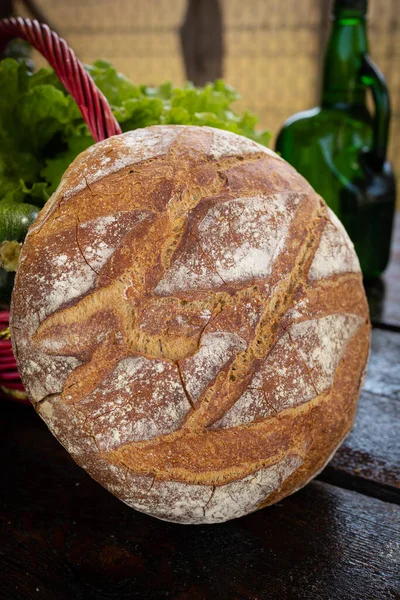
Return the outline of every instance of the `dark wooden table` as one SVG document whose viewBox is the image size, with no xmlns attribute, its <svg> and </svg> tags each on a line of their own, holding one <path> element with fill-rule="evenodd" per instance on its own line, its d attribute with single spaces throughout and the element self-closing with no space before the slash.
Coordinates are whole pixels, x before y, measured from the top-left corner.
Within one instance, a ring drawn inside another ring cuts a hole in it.
<svg viewBox="0 0 400 600">
<path fill-rule="evenodd" d="M 368 287 L 373 324 L 372 349 L 367 380 L 361 395 L 355 427 L 330 464 L 318 478 L 304 489 L 276 505 L 241 519 L 215 526 L 180 526 L 156 520 L 128 508 L 99 486 L 72 461 L 31 408 L 2 402 L 0 441 L 1 465 L 0 550 L 0 600 L 113 600 L 134 599 L 217 600 L 398 600 L 400 596 L 400 237 L 400 222 L 398 218 L 396 231 L 397 239 L 391 265 L 382 281 Z"/>
</svg>

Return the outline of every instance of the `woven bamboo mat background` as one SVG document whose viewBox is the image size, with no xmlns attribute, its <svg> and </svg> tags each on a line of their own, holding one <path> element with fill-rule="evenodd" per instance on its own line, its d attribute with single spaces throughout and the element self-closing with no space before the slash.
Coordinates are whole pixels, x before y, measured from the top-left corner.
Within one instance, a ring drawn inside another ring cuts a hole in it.
<svg viewBox="0 0 400 600">
<path fill-rule="evenodd" d="M 329 24 L 329 3 L 323 0 L 220 0 L 223 20 L 223 40 L 224 46 L 223 77 L 240 92 L 242 98 L 237 107 L 251 109 L 260 117 L 260 125 L 276 133 L 285 119 L 294 112 L 311 107 L 318 101 L 321 63 Z M 98 58 L 108 59 L 121 71 L 137 83 L 156 84 L 169 80 L 179 85 L 186 79 L 179 35 L 179 29 L 185 18 L 187 2 L 182 0 L 38 0 L 37 4 L 46 16 L 50 24 L 65 38 L 84 62 L 91 62 Z M 369 34 L 371 54 L 388 79 L 391 93 L 393 114 L 390 148 L 390 156 L 400 174 L 400 13 L 398 0 L 369 0 Z M 16 13 L 24 16 L 29 16 L 25 8 L 17 0 Z"/>
</svg>

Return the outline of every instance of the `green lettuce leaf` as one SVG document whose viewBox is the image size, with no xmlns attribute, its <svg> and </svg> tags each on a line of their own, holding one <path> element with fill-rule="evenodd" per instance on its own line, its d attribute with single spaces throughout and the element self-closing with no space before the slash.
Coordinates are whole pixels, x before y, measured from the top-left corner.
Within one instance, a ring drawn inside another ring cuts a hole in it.
<svg viewBox="0 0 400 600">
<path fill-rule="evenodd" d="M 47 189 L 48 193 L 50 194 L 54 192 L 58 186 L 62 176 L 66 170 L 73 161 L 80 153 L 93 144 L 92 136 L 86 135 L 78 137 L 71 137 L 66 139 L 66 149 L 53 158 L 49 158 L 45 160 L 45 165 L 40 173 L 41 177 L 46 181 Z"/>
<path fill-rule="evenodd" d="M 0 188 L 0 204 L 3 200 L 8 206 L 14 203 L 23 203 L 41 207 L 57 187 L 64 172 L 77 155 L 93 143 L 93 139 L 73 99 L 67 92 L 51 69 L 42 69 L 34 73 L 22 62 L 7 58 L 0 62 Z M 156 124 L 184 124 L 207 125 L 242 134 L 267 146 L 271 135 L 266 131 L 257 131 L 257 118 L 250 113 L 236 114 L 231 106 L 239 97 L 236 91 L 220 79 L 199 89 L 188 82 L 182 87 L 175 87 L 170 83 L 165 83 L 157 87 L 136 85 L 105 61 L 97 61 L 92 65 L 86 67 L 97 85 L 107 98 L 123 132 Z"/>
</svg>

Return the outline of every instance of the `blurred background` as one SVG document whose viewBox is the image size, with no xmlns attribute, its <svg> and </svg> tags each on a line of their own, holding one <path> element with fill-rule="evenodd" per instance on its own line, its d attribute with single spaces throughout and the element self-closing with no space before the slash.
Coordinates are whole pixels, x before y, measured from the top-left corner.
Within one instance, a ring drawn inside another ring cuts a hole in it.
<svg viewBox="0 0 400 600">
<path fill-rule="evenodd" d="M 269 128 L 275 135 L 287 116 L 318 103 L 320 84 L 321 62 L 329 29 L 330 0 L 186 0 L 67 0 L 56 2 L 52 0 L 17 0 L 12 3 L 14 13 L 23 16 L 35 16 L 45 21 L 67 40 L 82 61 L 90 63 L 99 58 L 106 58 L 136 83 L 153 84 L 170 81 L 179 86 L 187 78 L 199 85 L 221 76 L 238 90 L 242 98 L 237 104 L 238 109 L 249 109 L 258 115 L 262 127 Z M 387 78 L 392 101 L 392 121 L 389 157 L 400 173 L 400 19 L 399 0 L 369 0 L 369 35 L 371 55 Z M 43 64 L 43 59 L 35 57 L 37 64 Z"/>
<path fill-rule="evenodd" d="M 322 65 L 329 32 L 333 0 L 0 0 L 0 18 L 12 14 L 36 19 L 46 23 L 66 40 L 83 62 L 89 63 L 102 58 L 109 61 L 136 84 L 157 85 L 169 81 L 180 87 L 186 79 L 200 85 L 221 77 L 239 92 L 241 98 L 234 107 L 237 111 L 250 110 L 258 117 L 260 128 L 272 131 L 271 147 L 275 147 L 275 138 L 285 120 L 295 113 L 319 104 L 320 97 Z M 383 72 L 387 80 L 391 99 L 392 115 L 388 158 L 392 162 L 399 186 L 400 182 L 400 0 L 368 0 L 368 35 L 371 58 Z M 394 322 L 398 319 L 400 284 L 400 226 L 397 227 L 392 254 L 392 262 L 383 279 L 369 294 L 372 315 Z M 47 64 L 37 52 L 32 52 L 32 58 L 37 68 Z M 400 193 L 397 197 L 398 223 L 400 218 Z M 372 244 L 379 245 L 382 235 L 377 235 Z"/>
</svg>

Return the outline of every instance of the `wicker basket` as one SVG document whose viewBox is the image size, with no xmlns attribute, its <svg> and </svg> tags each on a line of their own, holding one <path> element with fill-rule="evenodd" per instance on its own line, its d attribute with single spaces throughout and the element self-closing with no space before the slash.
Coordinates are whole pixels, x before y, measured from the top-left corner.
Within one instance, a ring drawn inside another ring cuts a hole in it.
<svg viewBox="0 0 400 600">
<path fill-rule="evenodd" d="M 18 18 L 0 20 L 0 53 L 11 38 L 21 38 L 28 42 L 42 54 L 53 68 L 66 89 L 74 98 L 96 142 L 121 133 L 121 129 L 112 112 L 108 102 L 65 41 L 61 38 L 46 25 L 34 20 Z M 19 375 L 11 344 L 9 326 L 9 311 L 0 311 L 0 396 L 25 403 L 29 403 L 21 381 Z"/>
</svg>

